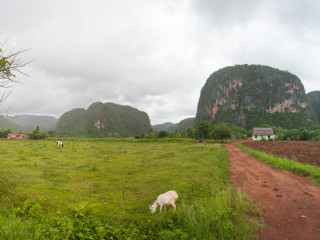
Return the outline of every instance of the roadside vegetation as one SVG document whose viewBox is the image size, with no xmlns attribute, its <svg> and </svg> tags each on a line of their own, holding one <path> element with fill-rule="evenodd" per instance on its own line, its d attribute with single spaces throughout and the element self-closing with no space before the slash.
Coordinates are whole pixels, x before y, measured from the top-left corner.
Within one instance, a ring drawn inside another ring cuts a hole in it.
<svg viewBox="0 0 320 240">
<path fill-rule="evenodd" d="M 240 148 L 243 151 L 250 155 L 255 157 L 261 161 L 262 161 L 270 165 L 271 167 L 284 170 L 287 170 L 299 175 L 307 176 L 314 182 L 318 185 L 320 186 L 320 168 L 315 166 L 307 165 L 297 162 L 293 160 L 286 159 L 269 155 L 265 153 L 255 150 L 249 148 L 240 143 L 239 142 L 236 146 Z"/>
<path fill-rule="evenodd" d="M 84 139 L 63 139 L 64 147 L 57 148 L 55 140 L 23 141 L 2 141 L 0 147 L 0 239 L 255 239 L 254 234 L 260 226 L 258 212 L 251 201 L 244 195 L 236 192 L 231 186 L 229 180 L 229 168 L 226 150 L 218 144 L 197 144 L 191 139 L 180 142 L 144 142 L 140 140 Z M 178 192 L 177 213 L 173 213 L 172 208 L 161 214 L 151 214 L 148 205 L 153 203 L 158 195 L 169 190 L 174 190 Z"/>
</svg>

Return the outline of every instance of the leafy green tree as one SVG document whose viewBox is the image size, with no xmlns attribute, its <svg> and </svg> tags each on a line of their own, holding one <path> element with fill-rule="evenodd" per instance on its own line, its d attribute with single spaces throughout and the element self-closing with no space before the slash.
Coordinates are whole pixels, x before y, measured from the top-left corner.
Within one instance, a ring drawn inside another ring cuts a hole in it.
<svg viewBox="0 0 320 240">
<path fill-rule="evenodd" d="M 36 128 L 32 133 L 32 137 L 35 139 L 40 139 L 40 131 L 39 126 L 36 126 Z"/>
<path fill-rule="evenodd" d="M 53 137 L 57 136 L 57 133 L 53 130 L 51 130 L 46 133 L 51 137 Z"/>
<path fill-rule="evenodd" d="M 158 134 L 158 138 L 166 138 L 168 135 L 169 134 L 165 131 L 161 130 Z"/>
<path fill-rule="evenodd" d="M 168 137 L 171 138 L 179 138 L 181 136 L 179 132 L 177 131 L 171 131 L 168 133 Z"/>
<path fill-rule="evenodd" d="M 188 127 L 186 131 L 187 137 L 190 138 L 196 138 L 197 129 L 196 128 L 191 126 L 192 127 Z"/>
<path fill-rule="evenodd" d="M 30 134 L 28 135 L 30 135 L 32 139 L 43 139 L 47 138 L 47 134 L 45 133 L 41 133 L 40 130 L 39 126 L 36 126 L 36 129 Z"/>
<path fill-rule="evenodd" d="M 248 137 L 248 134 L 250 134 L 249 131 L 243 128 L 244 127 L 235 126 L 237 125 L 232 125 L 231 128 L 232 133 L 236 136 L 237 139 L 247 139 Z M 252 135 L 249 135 L 249 137 L 250 136 Z"/>
<path fill-rule="evenodd" d="M 288 131 L 287 131 L 284 136 L 284 140 L 298 140 L 299 138 L 299 130 L 297 129 L 292 129 Z"/>
<path fill-rule="evenodd" d="M 152 130 L 150 131 L 149 132 L 145 134 L 143 138 L 148 139 L 157 138 L 158 137 L 158 133 L 157 132 L 153 132 Z"/>
<path fill-rule="evenodd" d="M 10 129 L 2 129 L 1 127 L 0 132 L 0 138 L 7 138 L 7 135 L 12 132 Z"/>
<path fill-rule="evenodd" d="M 300 133 L 299 140 L 306 141 L 307 141 L 313 138 L 314 136 L 314 131 L 312 130 L 306 129 L 308 128 L 305 128 L 301 129 Z"/>
<path fill-rule="evenodd" d="M 202 121 L 198 124 L 197 129 L 198 131 L 203 142 L 207 138 L 210 131 L 211 127 L 210 123 L 206 121 Z"/>
<path fill-rule="evenodd" d="M 181 138 L 187 138 L 187 134 L 186 131 L 180 131 L 179 133 Z"/>
<path fill-rule="evenodd" d="M 210 133 L 211 138 L 216 139 L 223 140 L 229 138 L 231 138 L 232 133 L 231 129 L 227 123 L 221 123 L 213 126 L 212 131 Z"/>
</svg>

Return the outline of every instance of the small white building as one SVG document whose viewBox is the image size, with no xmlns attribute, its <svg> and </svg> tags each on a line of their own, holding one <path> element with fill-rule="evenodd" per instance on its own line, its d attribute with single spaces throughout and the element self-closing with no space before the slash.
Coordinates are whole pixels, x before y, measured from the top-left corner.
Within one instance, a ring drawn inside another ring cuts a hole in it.
<svg viewBox="0 0 320 240">
<path fill-rule="evenodd" d="M 7 139 L 22 140 L 30 139 L 30 136 L 23 134 L 14 133 L 10 133 L 7 135 Z"/>
<path fill-rule="evenodd" d="M 276 137 L 273 132 L 273 129 L 271 128 L 253 128 L 252 140 L 257 141 L 262 140 L 263 138 L 267 140 L 270 139 L 275 139 Z"/>
</svg>

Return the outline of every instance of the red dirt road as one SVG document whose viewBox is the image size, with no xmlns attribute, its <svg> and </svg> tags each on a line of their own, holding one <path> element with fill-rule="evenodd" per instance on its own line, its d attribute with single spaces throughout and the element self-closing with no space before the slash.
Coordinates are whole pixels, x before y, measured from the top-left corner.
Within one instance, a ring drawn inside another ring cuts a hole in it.
<svg viewBox="0 0 320 240">
<path fill-rule="evenodd" d="M 295 175 L 287 171 L 273 169 L 266 164 L 259 161 L 238 149 L 234 144 L 222 144 L 227 149 L 231 167 L 231 174 L 230 178 L 233 185 L 243 190 L 254 202 L 260 211 L 261 215 L 264 219 L 265 225 L 258 233 L 259 239 L 268 240 L 282 240 L 286 239 L 299 240 L 320 240 L 320 188 L 303 177 Z"/>
</svg>

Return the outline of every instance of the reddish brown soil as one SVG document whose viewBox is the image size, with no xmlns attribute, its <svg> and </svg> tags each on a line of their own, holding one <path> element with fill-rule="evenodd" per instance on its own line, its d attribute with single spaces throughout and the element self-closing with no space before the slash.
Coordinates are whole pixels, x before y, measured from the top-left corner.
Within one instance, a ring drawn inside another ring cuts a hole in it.
<svg viewBox="0 0 320 240">
<path fill-rule="evenodd" d="M 247 147 L 279 157 L 296 160 L 302 163 L 316 166 L 320 166 L 320 142 L 314 142 L 292 141 L 287 141 L 283 142 L 250 142 L 242 143 Z"/>
<path fill-rule="evenodd" d="M 265 227 L 261 228 L 258 233 L 259 239 L 268 240 L 292 239 L 297 240 L 320 240 L 320 187 L 316 186 L 308 180 L 303 177 L 295 175 L 289 172 L 270 168 L 269 166 L 244 153 L 233 144 L 223 144 L 227 149 L 231 167 L 231 173 L 230 178 L 233 185 L 245 192 L 252 198 L 255 204 L 259 209 L 265 223 Z"/>
</svg>

